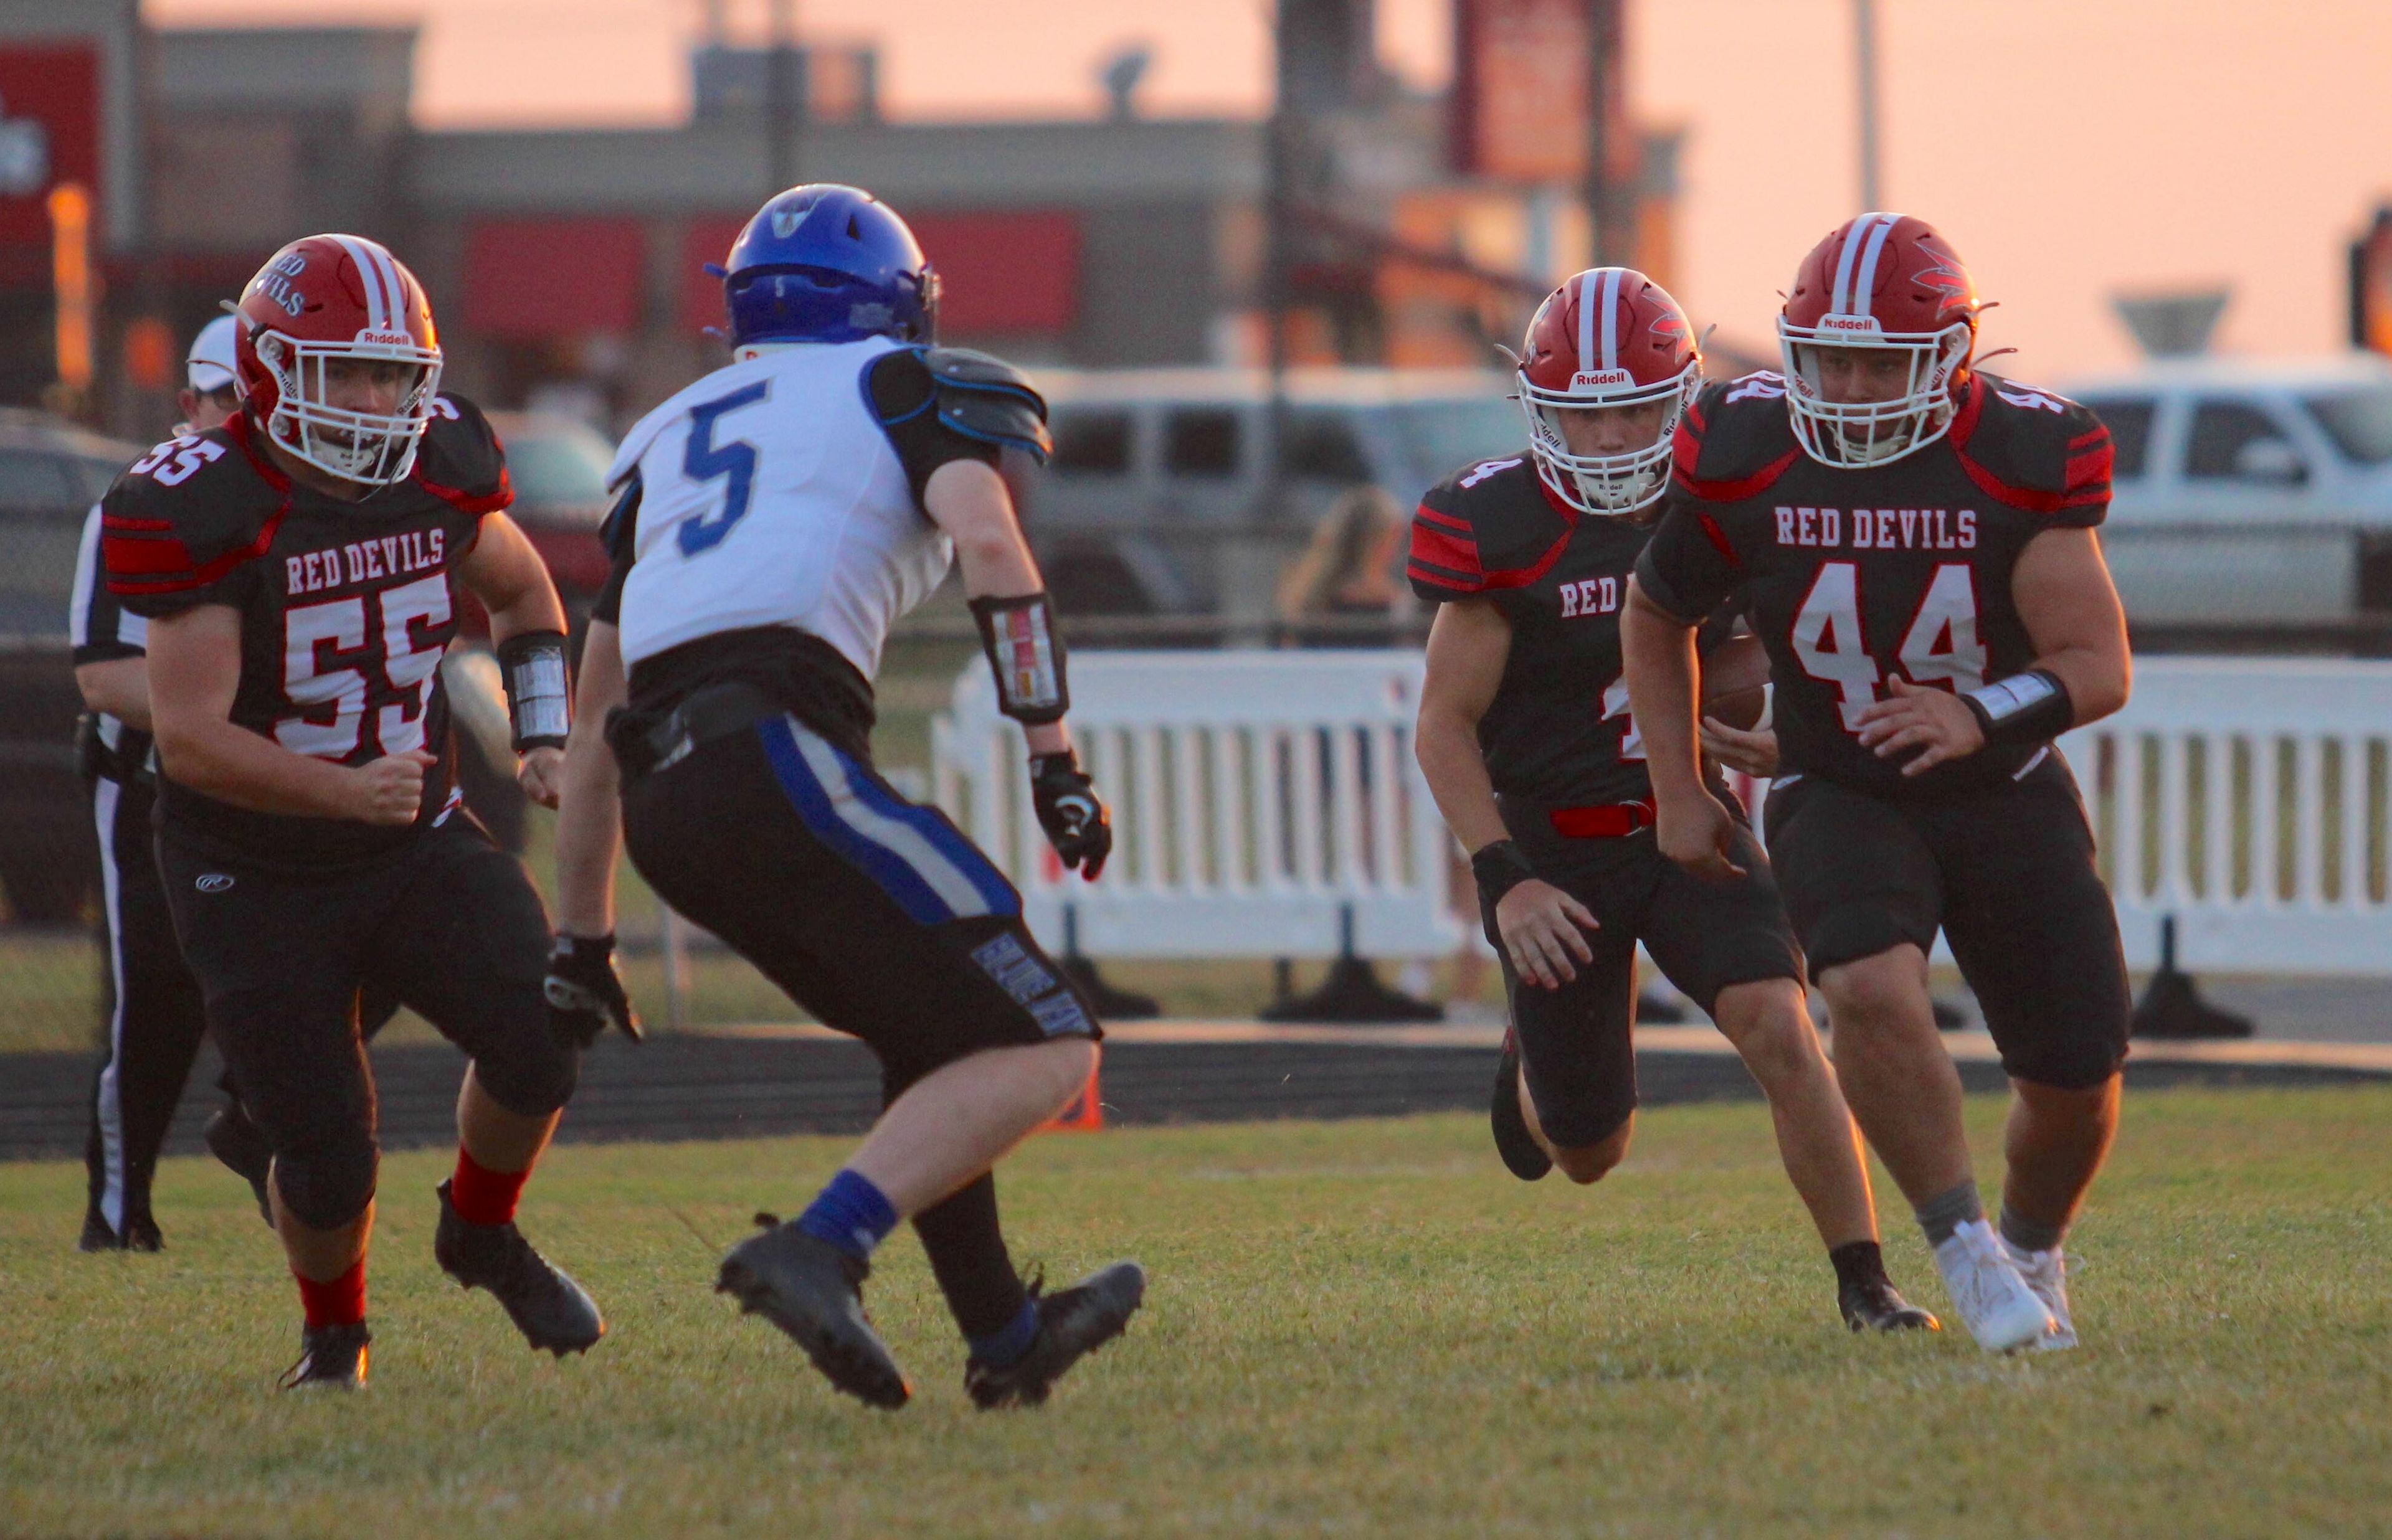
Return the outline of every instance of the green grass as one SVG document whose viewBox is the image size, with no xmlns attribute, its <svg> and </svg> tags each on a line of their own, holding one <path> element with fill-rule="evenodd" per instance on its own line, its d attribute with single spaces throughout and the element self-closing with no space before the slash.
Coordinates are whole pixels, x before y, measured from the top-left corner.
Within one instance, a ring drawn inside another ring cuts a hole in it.
<svg viewBox="0 0 2392 1540">
<path fill-rule="evenodd" d="M 525 1352 L 488 1299 L 446 1287 L 428 1259 L 435 1156 L 392 1158 L 374 1267 L 375 1384 L 359 1399 L 291 1401 L 268 1388 L 295 1348 L 292 1292 L 238 1184 L 199 1162 L 171 1162 L 158 1195 L 172 1249 L 159 1258 L 72 1255 L 81 1170 L 63 1164 L 1 1166 L 0 1531 L 10 1534 L 696 1535 L 2272 1535 L 2392 1534 L 2392 1090 L 2139 1094 L 2078 1240 L 2081 1352 L 1996 1361 L 1960 1339 L 1852 1339 L 1834 1325 L 1824 1264 L 1780 1178 L 1759 1106 L 1656 1110 L 1624 1169 L 1592 1192 L 1504 1178 L 1474 1117 L 1151 1131 L 1040 1139 L 1008 1165 L 1005 1197 L 1017 1253 L 1065 1277 L 1122 1253 L 1142 1258 L 1154 1284 L 1127 1339 L 1080 1368 L 1042 1414 L 975 1416 L 959 1393 L 959 1352 L 912 1240 L 892 1241 L 870 1288 L 877 1316 L 918 1382 L 916 1404 L 892 1417 L 831 1396 L 790 1345 L 706 1291 L 714 1257 L 758 1205 L 787 1208 L 830 1170 L 843 1146 L 826 1140 L 559 1150 L 533 1193 L 527 1223 L 607 1305 L 614 1332 L 588 1359 L 553 1364 Z M 1919 1298 L 1941 1303 L 1921 1244 L 1893 1223 L 1892 1267 Z M 1978 1101 L 1970 1119 L 1991 1170 L 1998 1107 Z"/>
</svg>

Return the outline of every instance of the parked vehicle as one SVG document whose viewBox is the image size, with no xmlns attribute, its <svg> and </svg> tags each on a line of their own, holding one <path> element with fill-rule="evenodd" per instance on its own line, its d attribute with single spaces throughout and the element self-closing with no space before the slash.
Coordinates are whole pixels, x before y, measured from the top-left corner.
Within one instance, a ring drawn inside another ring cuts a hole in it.
<svg viewBox="0 0 2392 1540">
<path fill-rule="evenodd" d="M 0 894 L 14 923 L 48 925 L 75 924 L 84 914 L 98 880 L 98 847 L 73 763 L 73 729 L 83 705 L 74 681 L 68 631 L 68 610 L 84 515 L 124 466 L 143 453 L 147 446 L 108 438 L 44 413 L 0 408 Z"/>
<path fill-rule="evenodd" d="M 2104 533 L 2105 550 L 2129 615 L 2137 621 L 2182 623 L 2343 621 L 2392 611 L 2392 360 L 2355 353 L 2342 357 L 2282 361 L 2213 357 L 2153 362 L 2134 371 L 2073 382 L 2065 393 L 2091 408 L 2111 429 L 2115 448 L 2113 498 Z"/>
<path fill-rule="evenodd" d="M 598 534 L 610 506 L 604 481 L 613 455 L 613 445 L 599 432 L 574 419 L 545 413 L 491 412 L 488 417 L 504 447 L 515 500 L 511 511 L 545 561 L 566 603 L 577 636 L 605 580 L 610 564 Z"/>
<path fill-rule="evenodd" d="M 1342 489 L 1376 483 L 1409 511 L 1429 485 L 1476 459 L 1524 451 L 1527 431 L 1507 376 L 1491 371 L 1410 371 L 1371 369 L 1298 369 L 1288 374 L 1285 433 L 1274 447 L 1268 377 L 1259 369 L 1042 370 L 1037 382 L 1048 400 L 1057 448 L 1047 472 L 1026 481 L 1025 525 L 1057 602 L 1071 614 L 1218 614 L 1245 620 L 1270 615 L 1277 575 Z"/>
</svg>

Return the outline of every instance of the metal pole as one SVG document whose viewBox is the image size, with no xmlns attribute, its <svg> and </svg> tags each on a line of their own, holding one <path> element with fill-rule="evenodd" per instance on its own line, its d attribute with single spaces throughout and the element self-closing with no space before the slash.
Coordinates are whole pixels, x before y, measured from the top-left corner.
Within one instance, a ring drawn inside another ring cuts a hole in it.
<svg viewBox="0 0 2392 1540">
<path fill-rule="evenodd" d="M 1588 8 L 1587 94 L 1587 144 L 1584 198 L 1592 229 L 1592 256 L 1595 265 L 1628 265 L 1636 260 L 1631 217 L 1616 164 L 1625 149 L 1624 95 L 1622 0 L 1592 0 Z"/>
<path fill-rule="evenodd" d="M 764 117 L 767 143 L 768 199 L 796 184 L 798 175 L 798 149 L 796 141 L 800 127 L 795 74 L 795 31 L 794 0 L 770 0 L 770 33 L 766 61 Z"/>
<path fill-rule="evenodd" d="M 1882 210 L 1881 190 L 1878 70 L 1875 0 L 1853 0 L 1858 123 L 1859 188 L 1861 208 L 1865 213 Z"/>
</svg>

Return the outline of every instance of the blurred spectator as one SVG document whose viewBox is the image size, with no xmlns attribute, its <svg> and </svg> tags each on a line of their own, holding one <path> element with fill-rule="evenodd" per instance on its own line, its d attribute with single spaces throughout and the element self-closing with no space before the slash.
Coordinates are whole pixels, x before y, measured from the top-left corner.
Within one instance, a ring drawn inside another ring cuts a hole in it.
<svg viewBox="0 0 2392 1540">
<path fill-rule="evenodd" d="M 1361 485 L 1343 493 L 1316 527 L 1307 548 L 1284 570 L 1278 587 L 1277 610 L 1295 644 L 1376 647 L 1397 644 L 1399 622 L 1410 615 L 1416 601 L 1395 576 L 1408 525 L 1394 499 L 1376 485 Z M 1307 626 L 1306 622 L 1326 620 L 1330 625 Z M 1359 624 L 1375 618 L 1381 625 Z"/>
</svg>

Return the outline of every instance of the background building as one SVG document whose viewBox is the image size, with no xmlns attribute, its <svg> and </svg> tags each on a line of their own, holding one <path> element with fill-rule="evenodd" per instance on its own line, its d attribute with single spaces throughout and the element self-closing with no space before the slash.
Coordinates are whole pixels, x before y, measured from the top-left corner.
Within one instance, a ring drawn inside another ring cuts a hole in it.
<svg viewBox="0 0 2392 1540">
<path fill-rule="evenodd" d="M 703 274 L 760 200 L 795 180 L 843 180 L 873 188 L 911 220 L 946 280 L 942 335 L 1034 362 L 1087 366 L 1262 362 L 1271 354 L 1275 300 L 1287 361 L 1482 365 L 1556 276 L 1583 265 L 1595 243 L 1587 207 L 1590 54 L 1611 0 L 1462 0 L 1455 18 L 1462 57 L 1539 55 L 1548 73 L 1530 116 L 1466 71 L 1450 99 L 1407 91 L 1372 58 L 1371 0 L 1292 0 L 1282 7 L 1280 110 L 1268 121 L 1141 116 L 1135 51 L 1106 67 L 1107 115 L 1055 122 L 890 123 L 878 111 L 877 55 L 869 45 L 740 47 L 719 36 L 693 42 L 691 117 L 673 127 L 422 132 L 410 122 L 415 32 L 393 26 L 184 30 L 144 27 L 136 0 L 0 0 L 0 398 L 52 403 L 133 432 L 165 419 L 178 346 L 276 246 L 332 227 L 383 238 L 416 267 L 435 295 L 457 386 L 498 405 L 547 405 L 613 427 L 712 363 L 720 291 Z M 94 188 L 94 364 L 87 384 L 58 385 L 55 231 L 45 200 L 63 181 Z M 1613 127 L 1618 256 L 1669 275 L 1676 138 Z M 16 123 L 47 139 L 46 157 L 11 149 Z"/>
</svg>

